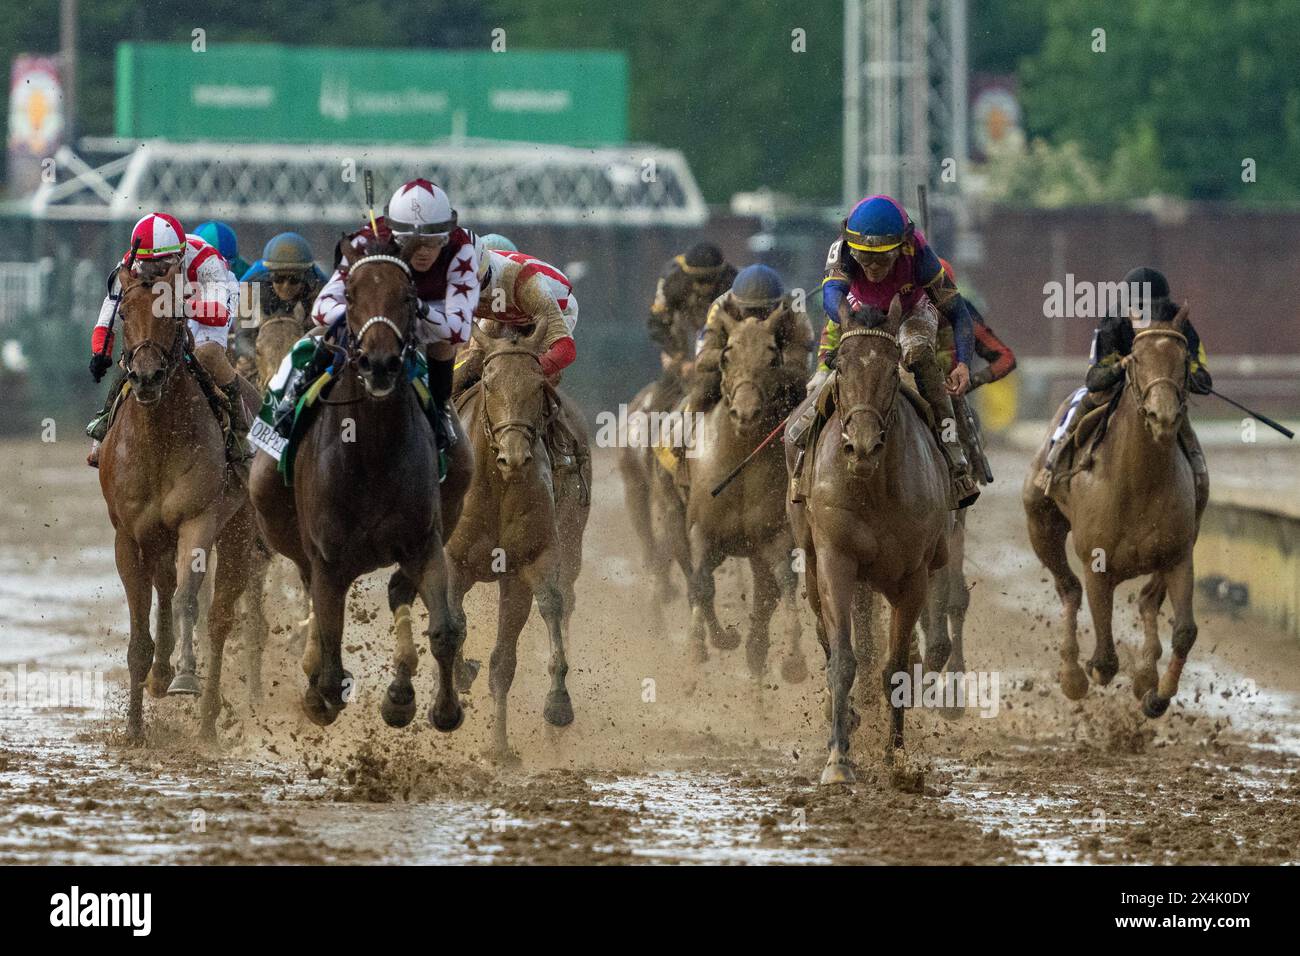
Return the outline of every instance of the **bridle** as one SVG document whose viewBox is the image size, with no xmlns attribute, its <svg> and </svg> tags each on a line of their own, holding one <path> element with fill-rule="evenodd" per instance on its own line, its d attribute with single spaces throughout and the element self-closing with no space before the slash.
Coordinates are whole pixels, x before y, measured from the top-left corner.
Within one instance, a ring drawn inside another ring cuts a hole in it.
<svg viewBox="0 0 1300 956">
<path fill-rule="evenodd" d="M 1174 388 L 1179 400 L 1179 414 L 1181 415 L 1186 407 L 1188 369 L 1186 356 L 1184 362 L 1184 373 L 1181 381 L 1171 376 L 1163 376 L 1157 377 L 1144 384 L 1137 382 L 1136 368 L 1139 363 L 1136 352 L 1131 350 L 1124 360 L 1124 364 L 1134 366 L 1134 370 L 1128 376 L 1128 387 L 1133 388 L 1137 396 L 1139 409 L 1144 409 L 1147 397 L 1157 384 L 1167 384 Z M 1186 354 L 1189 344 L 1185 335 L 1175 329 L 1155 328 L 1138 331 L 1134 337 L 1134 345 L 1144 336 L 1173 338 L 1180 342 Z"/>
<path fill-rule="evenodd" d="M 174 334 L 171 345 L 165 348 L 153 338 L 146 338 L 123 350 L 119 363 L 129 378 L 136 376 L 132 366 L 138 354 L 146 350 L 152 350 L 158 355 L 164 375 L 162 387 L 166 386 L 176 369 L 183 364 L 183 345 L 187 331 L 183 324 L 183 320 L 173 319 Z M 122 292 L 123 301 L 128 292 L 143 285 Z M 138 391 L 135 398 L 140 401 Z M 123 324 L 125 329 L 125 318 Z"/>
<path fill-rule="evenodd" d="M 367 317 L 355 335 L 349 335 L 350 342 L 346 348 L 327 342 L 322 341 L 326 347 L 344 355 L 344 366 L 349 365 L 357 366 L 358 361 L 365 353 L 363 341 L 368 331 L 375 326 L 389 327 L 397 339 L 399 353 L 405 361 L 415 344 L 408 340 L 396 322 L 381 313 Z M 347 266 L 349 279 L 360 268 L 368 264 L 383 263 L 400 268 L 407 278 L 408 303 L 411 313 L 407 320 L 413 318 L 416 310 L 413 304 L 415 296 L 411 270 L 408 264 L 398 257 L 384 254 L 366 255 Z M 330 401 L 320 397 L 321 404 L 334 405 L 352 404 L 360 400 L 362 396 L 350 399 Z M 370 387 L 358 366 L 358 373 L 366 393 L 370 393 Z"/>
<path fill-rule="evenodd" d="M 728 374 L 724 363 L 722 363 L 722 393 L 725 401 L 729 407 L 735 408 L 735 394 L 742 387 L 747 385 L 755 389 L 759 395 L 759 404 L 762 409 L 768 409 L 768 393 L 756 375 L 747 375 L 743 377 L 734 378 Z M 769 368 L 779 367 L 781 360 L 779 350 Z M 722 356 L 725 356 L 730 347 L 729 345 L 722 350 Z"/>
<path fill-rule="evenodd" d="M 837 375 L 833 386 L 835 405 L 840 414 L 842 434 L 847 432 L 849 420 L 857 413 L 864 412 L 872 414 L 879 420 L 882 438 L 896 419 L 896 404 L 898 389 L 894 389 L 889 406 L 884 412 L 872 405 L 860 403 L 844 409 L 840 399 L 839 376 Z M 857 336 L 876 337 L 888 341 L 896 352 L 902 351 L 896 336 L 881 329 L 873 328 L 855 328 L 842 333 L 840 341 L 842 347 L 844 340 Z"/>
<path fill-rule="evenodd" d="M 524 435 L 530 447 L 535 441 L 539 432 L 539 426 L 528 419 L 509 419 L 493 424 L 490 418 L 485 377 L 482 389 L 482 420 L 484 433 L 494 454 L 500 453 L 500 439 L 511 430 L 520 432 Z M 529 348 L 517 346 L 507 346 L 487 353 L 484 358 L 483 369 L 484 374 L 487 366 L 493 359 L 507 355 L 526 355 L 536 360 L 538 355 Z"/>
</svg>

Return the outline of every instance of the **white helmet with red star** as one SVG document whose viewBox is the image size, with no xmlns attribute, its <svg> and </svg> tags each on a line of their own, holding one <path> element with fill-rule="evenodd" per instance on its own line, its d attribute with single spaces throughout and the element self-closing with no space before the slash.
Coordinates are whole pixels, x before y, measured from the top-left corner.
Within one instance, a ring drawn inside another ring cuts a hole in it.
<svg viewBox="0 0 1300 956">
<path fill-rule="evenodd" d="M 416 236 L 433 236 L 446 237 L 457 225 L 457 212 L 451 208 L 449 199 L 442 189 L 425 179 L 415 179 L 401 186 L 393 195 L 389 202 L 386 213 L 386 221 L 394 236 L 400 239 Z"/>
<path fill-rule="evenodd" d="M 176 255 L 183 252 L 186 236 L 184 229 L 176 218 L 166 213 L 152 213 L 145 216 L 138 221 L 132 231 L 132 246 L 139 240 L 139 247 L 136 255 L 138 260 L 154 260 Z"/>
</svg>

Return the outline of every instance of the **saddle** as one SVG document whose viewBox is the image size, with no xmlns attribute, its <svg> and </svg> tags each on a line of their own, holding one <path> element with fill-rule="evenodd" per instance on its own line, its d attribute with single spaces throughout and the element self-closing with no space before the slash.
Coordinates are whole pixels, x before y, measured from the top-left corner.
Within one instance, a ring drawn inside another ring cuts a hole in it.
<svg viewBox="0 0 1300 956">
<path fill-rule="evenodd" d="M 1053 474 L 1053 481 L 1066 480 L 1074 474 L 1091 468 L 1096 451 L 1107 434 L 1109 422 L 1123 393 L 1123 386 L 1117 385 L 1105 399 L 1103 403 L 1089 410 L 1082 415 L 1074 427 L 1062 440 L 1066 442 Z"/>
</svg>

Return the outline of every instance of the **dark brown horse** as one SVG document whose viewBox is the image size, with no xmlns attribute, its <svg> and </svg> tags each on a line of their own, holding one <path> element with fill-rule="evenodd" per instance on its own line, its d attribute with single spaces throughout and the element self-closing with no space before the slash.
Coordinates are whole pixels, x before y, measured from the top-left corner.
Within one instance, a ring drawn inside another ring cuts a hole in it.
<svg viewBox="0 0 1300 956">
<path fill-rule="evenodd" d="M 187 331 L 182 304 L 175 295 L 177 266 L 154 285 L 142 283 L 124 267 L 119 270 L 124 364 L 130 391 L 100 449 L 100 484 L 115 532 L 115 556 L 130 610 L 128 737 L 138 741 L 143 735 L 142 692 L 146 685 L 152 696 L 199 693 L 193 637 L 200 590 L 216 549 L 215 595 L 210 613 L 208 666 L 201 704 L 201 734 L 215 737 L 224 644 L 234 622 L 233 604 L 265 565 L 258 549 L 246 491 L 227 463 L 222 432 L 198 378 L 197 362 L 186 357 Z M 155 642 L 150 634 L 148 616 L 154 592 L 158 599 Z M 171 662 L 177 631 L 182 639 L 178 673 Z M 254 388 L 244 388 L 247 413 L 257 405 Z"/>
<path fill-rule="evenodd" d="M 505 327 L 501 338 L 490 337 L 475 324 L 472 335 L 484 354 L 481 384 L 463 393 L 460 407 L 478 462 L 462 517 L 448 543 L 452 599 L 456 607 L 476 581 L 498 583 L 498 633 L 490 661 L 489 685 L 495 706 L 493 758 L 505 763 L 517 762 L 507 737 L 508 696 L 515 673 L 517 640 L 535 601 L 548 631 L 552 650 L 548 668 L 552 683 L 542 713 L 548 724 L 563 728 L 575 719 L 566 681 L 568 669 L 564 640 L 575 604 L 574 586 L 581 568 L 583 534 L 588 519 L 590 476 L 556 468 L 543 438 L 553 417 L 561 415 L 580 446 L 585 444 L 577 408 L 546 380 L 538 362 L 546 330 L 540 323 L 529 336 Z"/>
<path fill-rule="evenodd" d="M 1170 322 L 1153 322 L 1136 333 L 1126 364 L 1126 382 L 1089 470 L 1077 470 L 1053 484 L 1048 496 L 1033 483 L 1051 444 L 1046 440 L 1034 460 L 1022 493 L 1033 550 L 1052 574 L 1063 606 L 1065 627 L 1059 683 L 1068 699 L 1079 699 L 1087 693 L 1089 677 L 1101 686 L 1109 683 L 1120 667 L 1112 632 L 1113 595 L 1119 583 L 1149 573 L 1138 604 L 1146 635 L 1132 688 L 1148 718 L 1162 716 L 1177 691 L 1181 672 L 1198 632 L 1193 615 L 1193 549 L 1208 496 L 1208 486 L 1198 495 L 1190 464 L 1176 436 L 1187 413 L 1188 362 L 1185 305 Z M 1075 553 L 1084 566 L 1088 602 L 1096 634 L 1095 648 L 1085 674 L 1078 661 L 1077 621 L 1083 590 L 1066 557 L 1066 537 L 1072 533 Z M 1158 632 L 1158 615 L 1167 592 L 1174 609 L 1173 656 L 1163 676 L 1157 676 L 1157 662 L 1162 653 Z"/>
<path fill-rule="evenodd" d="M 443 528 L 454 522 L 473 463 L 462 431 L 441 488 L 433 428 L 404 374 L 415 324 L 417 301 L 407 265 L 392 255 L 365 255 L 345 247 L 344 254 L 351 264 L 346 282 L 348 346 L 342 370 L 302 438 L 296 455 L 293 487 L 287 489 L 273 459 L 260 450 L 253 463 L 250 490 L 260 526 L 270 546 L 295 562 L 311 599 L 313 623 L 303 662 L 310 681 L 302 702 L 309 718 L 322 726 L 333 722 L 347 702 L 342 654 L 342 631 L 347 590 L 358 577 L 383 567 L 398 564 L 397 578 L 413 583 L 429 611 L 430 644 L 439 668 L 439 684 L 428 719 L 440 731 L 455 731 L 463 720 L 454 667 L 465 635 L 465 620 L 448 602 Z M 416 710 L 413 683 L 417 663 L 413 652 L 398 656 L 395 676 L 380 706 L 385 720 L 396 727 L 410 722 Z"/>
<path fill-rule="evenodd" d="M 884 673 L 886 691 L 900 677 L 906 680 L 910 637 L 926 600 L 931 574 L 947 562 L 948 474 L 944 458 L 918 412 L 900 390 L 898 331 L 902 309 L 896 296 L 887 315 L 870 307 L 852 316 L 841 310 L 843 334 L 837 360 L 835 408 L 810 453 L 813 480 L 806 503 L 788 503 L 796 544 L 805 550 L 808 596 L 820 623 L 818 634 L 828 658 L 827 680 L 831 698 L 829 755 L 821 783 L 851 783 L 856 779 L 848 758 L 849 737 L 858 720 L 848 701 L 858 667 L 852 638 L 863 644 L 871 606 L 865 587 L 885 596 L 892 608 L 888 656 Z M 886 757 L 904 745 L 902 706 L 891 706 L 891 730 Z M 797 446 L 787 441 L 787 463 L 792 472 Z"/>
</svg>

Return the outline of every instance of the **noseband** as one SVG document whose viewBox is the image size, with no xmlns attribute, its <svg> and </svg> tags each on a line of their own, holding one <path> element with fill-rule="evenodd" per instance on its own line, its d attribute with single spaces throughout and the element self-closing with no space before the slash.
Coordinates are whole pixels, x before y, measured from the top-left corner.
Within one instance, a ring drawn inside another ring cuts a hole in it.
<svg viewBox="0 0 1300 956">
<path fill-rule="evenodd" d="M 500 439 L 511 430 L 522 432 L 530 446 L 534 443 L 539 431 L 538 425 L 526 419 L 508 419 L 495 424 L 491 422 L 488 407 L 486 384 L 482 388 L 483 396 L 482 420 L 484 433 L 488 439 L 492 451 L 498 454 L 500 450 Z M 506 355 L 527 355 L 537 360 L 537 354 L 530 349 L 521 347 L 505 347 L 486 354 L 483 363 L 484 373 L 489 362 L 498 357 Z"/>
<path fill-rule="evenodd" d="M 404 352 L 407 347 L 406 337 L 396 323 L 385 315 L 372 315 L 364 322 L 356 335 L 356 346 L 348 351 L 350 359 L 364 352 L 362 344 L 365 335 L 374 325 L 383 325 L 391 329 L 398 341 L 399 350 Z M 349 265 L 349 276 L 364 265 L 372 263 L 387 263 L 399 267 L 407 278 L 409 287 L 412 278 L 410 267 L 400 258 L 388 255 L 371 255 L 364 257 Z"/>
<path fill-rule="evenodd" d="M 835 406 L 840 411 L 842 432 L 846 432 L 849 421 L 854 415 L 860 412 L 870 413 L 879 419 L 882 439 L 896 418 L 896 401 L 898 389 L 895 388 L 888 408 L 884 412 L 871 405 L 860 403 L 845 409 L 841 403 L 839 389 L 839 377 L 837 374 L 834 385 Z M 859 336 L 868 336 L 881 338 L 889 342 L 896 352 L 902 350 L 895 336 L 883 330 L 874 328 L 855 328 L 843 333 L 841 337 L 841 346 L 846 339 Z"/>
<path fill-rule="evenodd" d="M 1186 406 L 1186 393 L 1188 370 L 1185 355 L 1184 366 L 1184 373 L 1181 381 L 1169 376 L 1156 377 L 1144 385 L 1138 383 L 1135 371 L 1139 361 L 1135 350 L 1126 357 L 1126 364 L 1134 366 L 1134 372 L 1128 375 L 1128 384 L 1137 394 L 1139 409 L 1144 408 L 1147 397 L 1156 385 L 1166 383 L 1174 388 L 1179 400 L 1179 414 L 1181 415 Z M 1188 348 L 1188 340 L 1184 334 L 1174 329 L 1159 329 L 1144 329 L 1134 335 L 1134 345 L 1144 336 L 1174 338 L 1182 344 L 1185 354 Z"/>
<path fill-rule="evenodd" d="M 132 366 L 137 355 L 143 351 L 152 350 L 159 356 L 164 376 L 163 385 L 167 383 L 182 360 L 182 346 L 186 331 L 183 326 L 183 320 L 174 319 L 174 333 L 171 345 L 166 348 L 153 339 L 145 338 L 124 351 L 119 362 L 130 378 L 136 376 Z"/>
</svg>

